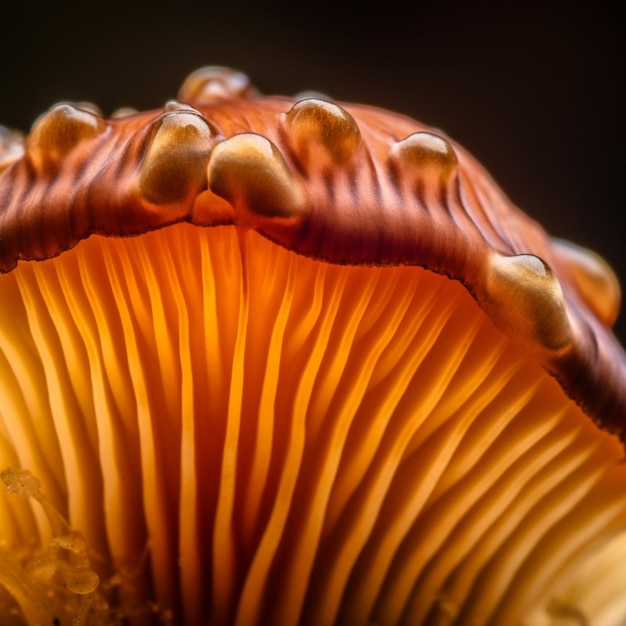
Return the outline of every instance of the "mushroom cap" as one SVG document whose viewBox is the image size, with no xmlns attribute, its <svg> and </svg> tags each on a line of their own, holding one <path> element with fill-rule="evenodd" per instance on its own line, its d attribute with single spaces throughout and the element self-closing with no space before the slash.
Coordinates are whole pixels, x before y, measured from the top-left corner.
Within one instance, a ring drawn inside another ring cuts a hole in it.
<svg viewBox="0 0 626 626">
<path fill-rule="evenodd" d="M 34 465 L 38 478 L 50 480 L 50 499 L 101 554 L 101 572 L 121 578 L 120 602 L 128 608 L 147 601 L 189 623 L 401 623 L 472 623 L 509 623 L 545 606 L 546 594 L 578 586 L 569 573 L 601 538 L 625 556 L 626 354 L 609 330 L 620 306 L 617 279 L 600 256 L 552 237 L 511 203 L 480 165 L 451 139 L 401 115 L 362 105 L 260 96 L 240 72 L 208 67 L 191 75 L 175 100 L 160 110 L 104 119 L 90 107 L 58 104 L 40 118 L 25 139 L 7 131 L 0 135 L 0 273 L 0 351 L 5 375 L 0 453 L 9 465 Z M 25 508 L 3 528 L 15 544 L 22 535 L 17 519 L 45 538 L 43 517 Z M 48 397 L 29 396 L 42 385 Z M 524 494 L 513 502 L 511 484 Z"/>
<path fill-rule="evenodd" d="M 619 311 L 620 289 L 613 272 L 600 257 L 572 244 L 550 238 L 538 224 L 516 209 L 475 160 L 450 139 L 398 114 L 360 105 L 340 105 L 313 98 L 296 102 L 284 97 L 259 97 L 239 72 L 207 67 L 189 76 L 178 97 L 163 109 L 105 121 L 94 112 L 67 104 L 57 105 L 39 119 L 26 140 L 22 159 L 19 138 L 5 139 L 5 170 L 0 191 L 0 272 L 10 271 L 20 259 L 41 260 L 57 255 L 90 235 L 131 236 L 182 221 L 204 226 L 231 225 L 252 230 L 296 253 L 334 263 L 375 266 L 416 265 L 461 281 L 499 328 L 526 341 L 571 397 L 605 428 L 626 439 L 625 355 L 609 329 Z M 510 305 L 516 296 L 524 311 Z"/>
</svg>

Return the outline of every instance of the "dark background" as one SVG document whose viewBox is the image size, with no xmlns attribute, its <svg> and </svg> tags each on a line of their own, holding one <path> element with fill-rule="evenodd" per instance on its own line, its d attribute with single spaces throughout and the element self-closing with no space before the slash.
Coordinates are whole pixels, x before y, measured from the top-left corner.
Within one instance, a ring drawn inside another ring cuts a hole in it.
<svg viewBox="0 0 626 626">
<path fill-rule="evenodd" d="M 114 0 L 106 4 L 61 0 L 44 6 L 27 3 L 0 8 L 0 124 L 27 130 L 38 115 L 59 100 L 96 101 L 107 115 L 122 105 L 155 109 L 174 96 L 186 74 L 205 64 L 227 65 L 245 71 L 263 92 L 289 94 L 313 88 L 345 101 L 361 101 L 399 111 L 445 131 L 476 155 L 515 202 L 543 224 L 549 232 L 602 252 L 626 285 L 624 206 L 621 194 L 624 177 L 623 141 L 624 23 L 615 10 L 581 4 L 542 7 L 527 3 L 406 3 L 385 2 L 354 8 L 328 0 L 316 2 L 154 2 L 143 4 Z M 616 329 L 622 343 L 626 343 L 626 316 L 621 315 Z"/>
</svg>

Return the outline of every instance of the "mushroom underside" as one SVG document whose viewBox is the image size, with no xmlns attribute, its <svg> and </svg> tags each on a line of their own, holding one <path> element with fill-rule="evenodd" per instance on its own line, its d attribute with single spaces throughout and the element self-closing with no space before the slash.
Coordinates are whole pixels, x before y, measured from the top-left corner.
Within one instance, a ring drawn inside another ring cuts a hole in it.
<svg viewBox="0 0 626 626">
<path fill-rule="evenodd" d="M 619 439 L 600 430 L 520 345 L 496 328 L 460 283 L 418 267 L 365 267 L 324 263 L 288 251 L 253 232 L 239 232 L 232 226 L 205 228 L 180 223 L 132 238 L 91 236 L 72 249 L 42 262 L 20 262 L 15 270 L 0 277 L 0 467 L 27 467 L 41 482 L 49 501 L 84 536 L 91 564 L 101 581 L 89 618 L 99 625 L 119 620 L 248 626 L 267 624 L 551 624 L 570 615 L 593 624 L 617 624 L 626 614 L 624 559 L 626 555 L 626 468 Z M 48 519 L 36 502 L 0 496 L 0 584 L 42 588 L 30 565 L 51 536 Z M 79 599 L 49 583 L 47 599 L 53 618 L 72 619 Z M 24 620 L 28 601 L 5 594 L 0 603 Z"/>
</svg>

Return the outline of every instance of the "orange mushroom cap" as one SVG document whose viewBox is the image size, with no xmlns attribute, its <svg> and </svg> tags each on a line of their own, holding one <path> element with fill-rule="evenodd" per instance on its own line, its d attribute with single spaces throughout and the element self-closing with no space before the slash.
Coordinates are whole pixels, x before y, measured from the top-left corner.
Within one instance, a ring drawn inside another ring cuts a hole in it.
<svg viewBox="0 0 626 626">
<path fill-rule="evenodd" d="M 62 513 L 1 504 L 0 536 L 18 556 L 0 553 L 0 578 L 28 620 L 32 591 L 82 567 L 120 584 L 85 587 L 90 602 L 69 603 L 81 620 L 153 619 L 189 624 L 321 624 L 542 623 L 574 607 L 582 615 L 600 615 L 594 594 L 577 599 L 584 565 L 623 576 L 624 564 L 596 554 L 626 555 L 626 466 L 626 355 L 610 331 L 621 297 L 616 277 L 599 256 L 552 237 L 510 202 L 473 158 L 446 136 L 400 115 L 361 105 L 260 96 L 240 72 L 207 67 L 189 76 L 178 96 L 161 110 L 104 119 L 86 105 L 59 104 L 40 118 L 25 139 L 6 130 L 0 137 L 0 327 L 0 458 L 8 486 L 40 480 L 49 496 L 38 489 L 12 489 Z M 28 574 L 32 555 L 19 549 L 28 534 L 48 539 L 46 576 Z M 60 538 L 81 531 L 88 549 L 59 556 Z M 617 590 L 605 605 L 623 618 L 626 608 Z M 53 615 L 55 598 L 31 615 Z"/>
</svg>

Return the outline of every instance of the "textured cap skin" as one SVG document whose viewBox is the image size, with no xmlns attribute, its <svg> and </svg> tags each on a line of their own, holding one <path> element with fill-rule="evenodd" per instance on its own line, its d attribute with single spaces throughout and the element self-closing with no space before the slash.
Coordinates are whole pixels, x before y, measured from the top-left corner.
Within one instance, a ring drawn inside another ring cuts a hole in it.
<svg viewBox="0 0 626 626">
<path fill-rule="evenodd" d="M 57 256 L 90 235 L 131 236 L 186 220 L 200 226 L 232 225 L 253 230 L 294 252 L 333 263 L 363 265 L 418 265 L 462 282 L 499 328 L 524 343 L 563 388 L 599 425 L 626 440 L 626 355 L 608 327 L 619 307 L 619 288 L 613 275 L 595 256 L 552 240 L 539 225 L 516 208 L 475 160 L 450 139 L 406 117 L 367 106 L 260 96 L 239 72 L 210 68 L 194 73 L 183 87 L 178 100 L 163 109 L 105 120 L 88 107 L 60 104 L 39 119 L 26 139 L 4 130 L 0 144 L 0 272 L 10 272 L 21 259 L 40 260 Z"/>
</svg>

